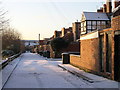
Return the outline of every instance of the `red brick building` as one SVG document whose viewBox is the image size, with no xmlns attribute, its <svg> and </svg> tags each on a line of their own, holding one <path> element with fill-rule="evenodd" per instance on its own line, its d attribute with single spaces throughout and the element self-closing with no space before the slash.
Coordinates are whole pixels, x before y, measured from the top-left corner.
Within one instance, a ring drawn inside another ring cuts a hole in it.
<svg viewBox="0 0 120 90">
<path fill-rule="evenodd" d="M 62 28 L 61 33 L 62 31 L 61 37 L 65 36 L 65 34 L 73 32 L 72 31 L 72 27 L 68 27 L 70 28 Z"/>
<path fill-rule="evenodd" d="M 111 16 L 113 16 L 111 24 L 111 28 L 109 28 L 101 30 L 97 30 L 93 32 L 83 35 L 80 38 L 80 55 L 78 56 L 74 55 L 70 55 L 70 62 L 71 64 L 80 68 L 91 72 L 96 74 L 101 75 L 114 80 L 119 81 L 120 81 L 120 4 L 118 4 L 120 2 L 118 2 L 114 10 L 112 14 L 114 14 Z M 108 10 L 105 11 L 109 11 L 109 8 Z M 110 7 L 109 5 L 108 7 Z"/>
<path fill-rule="evenodd" d="M 60 31 L 55 30 L 54 33 L 54 38 L 61 37 L 62 32 Z"/>
<path fill-rule="evenodd" d="M 81 23 L 79 22 L 76 22 L 72 23 L 72 31 L 74 39 L 75 42 L 77 40 L 80 39 L 80 35 L 81 27 Z"/>
</svg>

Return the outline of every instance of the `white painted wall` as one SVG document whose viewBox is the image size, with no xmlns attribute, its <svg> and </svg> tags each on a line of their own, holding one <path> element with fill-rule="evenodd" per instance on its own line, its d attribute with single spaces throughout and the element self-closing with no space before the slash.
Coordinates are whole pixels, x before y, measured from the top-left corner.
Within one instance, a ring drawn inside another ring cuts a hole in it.
<svg viewBox="0 0 120 90">
<path fill-rule="evenodd" d="M 84 35 L 86 36 L 82 36 L 81 35 L 80 40 L 84 40 L 89 39 L 98 38 L 99 36 L 99 35 L 98 31 L 91 33 Z"/>
</svg>

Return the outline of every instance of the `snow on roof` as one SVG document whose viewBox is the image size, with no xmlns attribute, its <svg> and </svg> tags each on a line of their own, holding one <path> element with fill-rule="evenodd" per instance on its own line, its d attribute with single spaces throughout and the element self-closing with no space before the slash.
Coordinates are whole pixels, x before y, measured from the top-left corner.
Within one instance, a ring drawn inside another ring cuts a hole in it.
<svg viewBox="0 0 120 90">
<path fill-rule="evenodd" d="M 109 20 L 109 19 L 106 13 L 96 12 L 83 12 L 83 13 L 85 16 L 86 20 Z"/>
<path fill-rule="evenodd" d="M 28 41 L 30 42 L 25 42 L 25 46 L 29 45 L 30 46 L 39 45 L 39 43 L 37 42 L 32 42 Z"/>
<path fill-rule="evenodd" d="M 120 5 L 114 9 L 113 12 L 114 13 L 119 10 L 120 10 Z"/>
</svg>

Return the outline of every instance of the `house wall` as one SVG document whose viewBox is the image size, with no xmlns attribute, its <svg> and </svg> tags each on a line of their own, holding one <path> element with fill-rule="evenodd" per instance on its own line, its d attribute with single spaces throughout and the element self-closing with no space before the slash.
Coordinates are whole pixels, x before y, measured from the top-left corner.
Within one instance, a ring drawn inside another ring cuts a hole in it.
<svg viewBox="0 0 120 90">
<path fill-rule="evenodd" d="M 61 33 L 61 37 L 65 36 L 66 33 L 71 32 L 72 32 L 72 27 L 68 27 L 70 28 L 62 28 Z"/>
<path fill-rule="evenodd" d="M 76 23 L 72 23 L 72 30 L 74 37 L 74 41 L 75 41 L 80 38 L 80 33 L 81 29 L 80 31 L 81 25 L 81 23 L 79 22 L 74 22 Z"/>
<path fill-rule="evenodd" d="M 120 15 L 119 16 L 113 17 L 112 22 L 112 29 L 115 30 L 120 30 Z M 120 14 L 120 12 L 118 13 Z"/>
<path fill-rule="evenodd" d="M 70 62 L 71 64 L 76 66 L 79 67 L 86 69 L 88 69 L 94 71 L 99 71 L 99 38 L 98 31 L 94 32 L 93 32 L 86 35 L 81 36 L 80 41 L 80 57 L 74 56 L 75 55 L 70 56 Z"/>
<path fill-rule="evenodd" d="M 92 70 L 95 71 L 99 71 L 99 39 L 98 38 L 94 38 L 94 39 L 81 40 L 81 41 L 80 45 L 81 43 L 80 57 L 74 56 L 75 55 L 70 56 L 70 62 L 71 64 L 76 66 L 79 67 L 86 69 Z"/>
<path fill-rule="evenodd" d="M 84 67 L 85 67 L 91 70 L 98 71 L 99 71 L 99 60 L 98 62 L 99 58 L 99 39 L 97 38 L 93 38 L 95 39 L 81 40 L 81 53 L 80 51 L 81 55 L 81 60 L 84 62 L 81 64 L 83 68 Z"/>
<path fill-rule="evenodd" d="M 54 31 L 54 38 L 60 37 L 61 35 L 61 31 Z"/>
</svg>

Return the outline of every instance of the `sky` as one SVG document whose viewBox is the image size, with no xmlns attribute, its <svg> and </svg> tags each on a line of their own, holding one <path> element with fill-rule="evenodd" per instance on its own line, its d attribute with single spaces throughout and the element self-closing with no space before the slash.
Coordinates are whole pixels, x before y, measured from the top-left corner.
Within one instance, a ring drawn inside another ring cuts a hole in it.
<svg viewBox="0 0 120 90">
<path fill-rule="evenodd" d="M 27 40 L 38 40 L 38 36 L 39 34 L 41 35 L 41 39 L 45 38 L 49 38 L 53 36 L 55 30 L 61 31 L 61 28 L 66 27 L 66 28 L 72 26 L 72 23 L 78 20 L 79 21 L 80 21 L 82 12 L 85 11 L 90 11 L 94 12 L 104 4 L 106 2 L 103 0 L 66 0 L 2 0 L 2 5 L 4 9 L 4 10 L 8 11 L 7 16 L 10 20 L 10 26 L 15 28 L 17 30 L 22 34 L 22 39 Z"/>
</svg>

